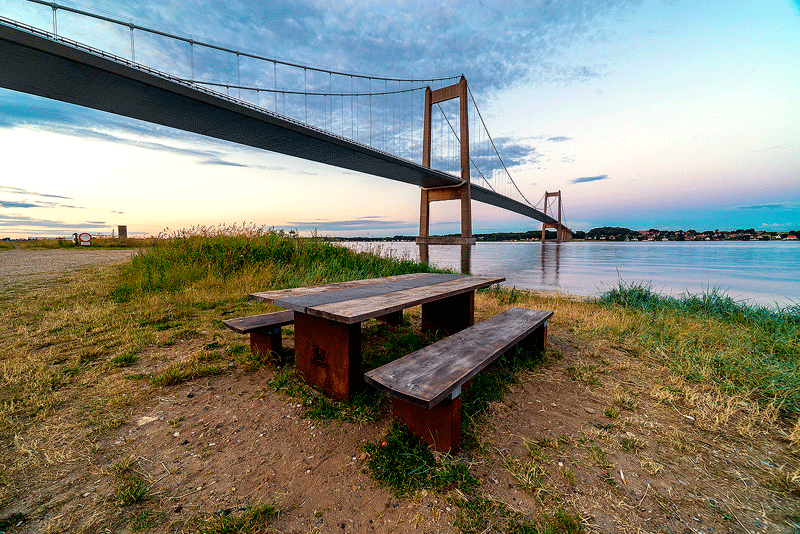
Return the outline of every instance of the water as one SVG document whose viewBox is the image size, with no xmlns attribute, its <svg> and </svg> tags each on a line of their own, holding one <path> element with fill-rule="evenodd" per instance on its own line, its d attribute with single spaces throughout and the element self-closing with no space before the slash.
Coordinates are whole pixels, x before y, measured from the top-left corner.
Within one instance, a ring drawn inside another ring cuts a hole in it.
<svg viewBox="0 0 800 534">
<path fill-rule="evenodd" d="M 435 265 L 458 270 L 468 265 L 474 274 L 506 277 L 505 286 L 588 296 L 597 295 L 622 280 L 627 283 L 644 283 L 660 294 L 700 293 L 712 288 L 719 289 L 735 299 L 753 304 L 782 307 L 800 304 L 800 242 L 736 242 L 583 242 L 551 243 L 527 242 L 477 243 L 464 257 L 460 246 L 429 246 L 429 262 Z M 360 250 L 380 248 L 381 253 L 418 259 L 420 254 L 419 246 L 413 243 L 366 243 L 360 242 L 347 245 Z"/>
</svg>

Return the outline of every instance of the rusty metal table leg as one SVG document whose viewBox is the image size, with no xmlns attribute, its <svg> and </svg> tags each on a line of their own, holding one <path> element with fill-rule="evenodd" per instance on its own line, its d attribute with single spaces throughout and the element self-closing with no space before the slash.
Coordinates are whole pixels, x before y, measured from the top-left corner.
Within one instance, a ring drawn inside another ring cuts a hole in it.
<svg viewBox="0 0 800 534">
<path fill-rule="evenodd" d="M 474 324 L 474 290 L 422 305 L 422 330 L 427 331 L 433 331 L 438 330 L 448 335 L 458 332 Z"/>
<path fill-rule="evenodd" d="M 302 313 L 295 312 L 294 331 L 296 364 L 298 375 L 302 375 L 309 385 L 321 388 L 326 395 L 337 400 L 349 400 L 351 396 L 359 387 L 362 376 L 360 366 L 361 332 L 360 323 L 346 324 Z"/>
</svg>

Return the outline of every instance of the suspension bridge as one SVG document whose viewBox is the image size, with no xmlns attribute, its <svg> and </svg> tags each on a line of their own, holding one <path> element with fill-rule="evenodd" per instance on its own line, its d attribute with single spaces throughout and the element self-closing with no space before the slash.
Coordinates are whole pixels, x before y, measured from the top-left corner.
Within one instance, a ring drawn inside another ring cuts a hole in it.
<svg viewBox="0 0 800 534">
<path fill-rule="evenodd" d="M 487 128 L 465 76 L 430 78 L 393 78 L 334 71 L 270 58 L 143 26 L 114 17 L 42 0 L 25 0 L 42 9 L 35 24 L 0 16 L 0 87 L 137 119 L 215 138 L 419 186 L 421 190 L 419 244 L 473 244 L 471 205 L 472 199 L 541 221 L 543 242 L 546 228 L 555 228 L 558 242 L 573 237 L 565 222 L 560 193 L 545 192 L 538 204 L 530 203 L 511 176 Z M 443 200 L 461 201 L 461 236 L 429 236 L 430 203 Z"/>
</svg>

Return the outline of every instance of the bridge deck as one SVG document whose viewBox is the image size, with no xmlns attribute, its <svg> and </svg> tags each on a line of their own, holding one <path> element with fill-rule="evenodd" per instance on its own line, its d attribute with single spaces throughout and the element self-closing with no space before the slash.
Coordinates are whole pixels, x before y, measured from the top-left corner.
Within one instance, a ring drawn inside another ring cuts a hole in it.
<svg viewBox="0 0 800 534">
<path fill-rule="evenodd" d="M 421 165 L 248 104 L 107 54 L 82 48 L 76 43 L 59 42 L 25 29 L 15 27 L 5 18 L 0 24 L 0 87 L 36 95 L 270 151 L 276 152 L 427 188 L 460 184 L 460 178 Z M 546 223 L 557 224 L 556 220 L 528 205 L 473 184 L 472 199 L 509 210 Z"/>
</svg>

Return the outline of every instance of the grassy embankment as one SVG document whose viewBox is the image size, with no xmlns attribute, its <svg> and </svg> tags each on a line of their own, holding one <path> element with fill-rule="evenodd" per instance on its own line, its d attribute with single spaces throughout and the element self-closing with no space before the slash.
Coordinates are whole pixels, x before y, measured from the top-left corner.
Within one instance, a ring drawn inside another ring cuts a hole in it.
<svg viewBox="0 0 800 534">
<path fill-rule="evenodd" d="M 23 494 L 30 481 L 59 478 L 64 466 L 91 463 L 103 436 L 129 419 L 139 405 L 171 385 L 205 376 L 252 371 L 275 363 L 251 356 L 245 344 L 224 343 L 220 318 L 256 313 L 270 308 L 246 300 L 247 292 L 429 270 L 427 266 L 396 258 L 377 258 L 320 242 L 278 235 L 217 229 L 162 240 L 141 252 L 128 264 L 57 285 L 54 290 L 3 298 L 0 311 L 3 327 L 0 344 L 3 350 L 0 395 L 0 505 L 4 509 Z M 699 298 L 663 299 L 640 287 L 621 287 L 594 303 L 535 296 L 513 290 L 489 290 L 479 295 L 475 313 L 483 318 L 514 304 L 556 310 L 552 335 L 586 345 L 599 339 L 619 343 L 634 358 L 651 360 L 668 368 L 675 379 L 654 392 L 670 405 L 693 410 L 699 426 L 711 429 L 735 420 L 742 431 L 789 420 L 788 446 L 800 447 L 800 424 L 794 423 L 800 410 L 800 319 L 796 310 L 777 311 L 743 306 L 714 293 Z M 551 500 L 538 517 L 527 518 L 482 494 L 464 458 L 436 458 L 397 427 L 390 427 L 383 447 L 366 443 L 371 473 L 401 496 L 423 489 L 442 492 L 460 511 L 458 526 L 463 532 L 577 532 L 583 529 L 576 513 Z M 481 415 L 526 370 L 540 365 L 540 355 L 513 353 L 498 363 L 496 372 L 479 374 L 481 382 L 465 394 L 466 433 L 473 451 L 481 452 Z M 370 423 L 385 414 L 385 398 L 369 393 L 348 404 L 335 403 L 297 383 L 290 371 L 277 369 L 271 386 L 302 401 L 308 417 Z M 107 476 L 119 481 L 103 509 L 94 511 L 96 520 L 108 527 L 138 524 L 153 516 L 149 509 L 129 509 L 147 501 L 152 481 L 143 480 L 123 458 L 106 469 Z M 406 321 L 397 331 L 370 322 L 364 329 L 365 365 L 374 367 L 432 341 Z M 603 371 L 601 363 L 581 360 L 569 369 L 575 379 L 591 385 Z M 228 517 L 195 523 L 206 532 L 235 531 Z M 787 491 L 800 491 L 800 471 L 789 465 L 784 473 Z M 268 522 L 271 512 L 241 515 L 242 522 Z M 189 358 L 163 356 L 172 347 L 191 354 Z M 527 463 L 510 457 L 507 468 L 514 473 Z M 147 370 L 141 374 L 127 372 L 134 364 Z M 272 503 L 253 503 L 271 510 Z"/>
</svg>

